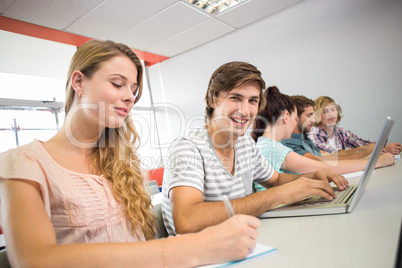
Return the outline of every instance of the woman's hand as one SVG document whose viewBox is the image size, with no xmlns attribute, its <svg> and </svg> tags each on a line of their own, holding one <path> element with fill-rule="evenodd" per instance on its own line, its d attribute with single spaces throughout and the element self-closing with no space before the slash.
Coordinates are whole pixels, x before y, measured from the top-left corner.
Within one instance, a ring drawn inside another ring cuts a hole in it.
<svg viewBox="0 0 402 268">
<path fill-rule="evenodd" d="M 218 263 L 244 259 L 249 253 L 249 252 L 255 248 L 258 235 L 257 229 L 262 225 L 259 219 L 253 216 L 243 215 L 235 215 L 222 223 L 205 229 L 197 234 L 199 243 L 200 251 L 205 253 L 204 259 L 200 262 L 205 263 Z"/>
</svg>

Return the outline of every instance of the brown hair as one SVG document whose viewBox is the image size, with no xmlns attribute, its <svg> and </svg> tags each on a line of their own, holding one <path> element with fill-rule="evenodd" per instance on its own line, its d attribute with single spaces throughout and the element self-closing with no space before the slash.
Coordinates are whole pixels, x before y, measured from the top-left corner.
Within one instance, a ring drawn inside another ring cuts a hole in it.
<svg viewBox="0 0 402 268">
<path fill-rule="evenodd" d="M 282 94 L 276 86 L 270 86 L 264 93 L 264 99 L 266 99 L 267 104 L 258 114 L 254 122 L 251 136 L 256 142 L 259 137 L 263 135 L 267 126 L 271 124 L 275 124 L 280 117 L 284 111 L 288 111 L 291 115 L 295 110 L 295 105 L 292 99 L 287 94 Z"/>
<path fill-rule="evenodd" d="M 305 108 L 312 106 L 314 108 L 315 105 L 313 100 L 310 99 L 302 95 L 295 95 L 291 97 L 297 109 L 297 114 L 299 118 L 303 112 Z"/>
<path fill-rule="evenodd" d="M 151 199 L 145 189 L 144 180 L 139 167 L 139 158 L 136 152 L 139 145 L 139 136 L 135 129 L 133 122 L 129 114 L 125 120 L 125 125 L 117 129 L 109 128 L 105 128 L 98 141 L 97 146 L 93 148 L 92 155 L 94 166 L 102 174 L 112 183 L 112 191 L 116 200 L 122 204 L 127 218 L 131 225 L 131 234 L 137 234 L 137 228 L 141 228 L 147 240 L 155 237 L 156 231 L 156 219 L 151 209 Z M 75 70 L 81 71 L 86 77 L 90 78 L 100 67 L 102 63 L 114 57 L 123 55 L 128 57 L 135 64 L 137 71 L 137 78 L 138 88 L 134 93 L 135 99 L 134 104 L 138 101 L 142 92 L 143 72 L 143 68 L 140 60 L 134 52 L 128 46 L 110 41 L 105 41 L 91 40 L 80 47 L 76 52 L 71 62 L 68 77 L 65 110 L 66 114 L 68 114 L 73 104 L 74 99 L 77 94 L 71 84 L 71 77 Z"/>
<path fill-rule="evenodd" d="M 211 120 L 214 110 L 211 106 L 219 96 L 220 92 L 228 92 L 236 87 L 240 87 L 249 82 L 255 81 L 259 83 L 261 88 L 260 92 L 259 111 L 264 107 L 266 102 L 263 96 L 263 90 L 265 87 L 265 82 L 261 76 L 261 72 L 254 66 L 246 62 L 242 62 L 234 61 L 225 64 L 221 66 L 213 73 L 211 77 L 208 85 L 208 89 L 205 97 L 206 107 L 206 112 L 205 121 Z"/>
<path fill-rule="evenodd" d="M 329 105 L 334 104 L 337 110 L 338 114 L 337 123 L 339 122 L 342 117 L 342 110 L 340 106 L 331 98 L 327 96 L 319 96 L 315 101 L 315 117 L 316 121 L 315 125 L 318 126 L 321 124 L 321 120 L 323 112 L 326 106 Z"/>
</svg>

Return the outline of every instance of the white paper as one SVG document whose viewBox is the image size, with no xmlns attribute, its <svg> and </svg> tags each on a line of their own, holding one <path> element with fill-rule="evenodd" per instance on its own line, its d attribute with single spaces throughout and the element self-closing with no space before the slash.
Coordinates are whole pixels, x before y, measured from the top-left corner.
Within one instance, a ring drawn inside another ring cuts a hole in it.
<svg viewBox="0 0 402 268">
<path fill-rule="evenodd" d="M 245 259 L 238 261 L 229 262 L 217 264 L 201 266 L 199 267 L 206 268 L 211 268 L 226 267 L 241 262 L 263 255 L 276 253 L 278 249 L 271 247 L 256 243 L 256 248 L 251 252 L 248 255 Z"/>
</svg>

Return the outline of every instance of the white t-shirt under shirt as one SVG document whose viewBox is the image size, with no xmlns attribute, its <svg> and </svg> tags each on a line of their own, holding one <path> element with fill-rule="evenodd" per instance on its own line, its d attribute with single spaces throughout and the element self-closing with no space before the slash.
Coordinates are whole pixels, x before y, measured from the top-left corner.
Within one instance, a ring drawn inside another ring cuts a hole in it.
<svg viewBox="0 0 402 268">
<path fill-rule="evenodd" d="M 335 136 L 331 137 L 333 138 L 328 138 L 328 144 L 334 148 L 336 148 L 336 145 Z"/>
<path fill-rule="evenodd" d="M 200 127 L 190 131 L 183 136 L 175 140 L 171 145 L 168 151 L 168 162 L 165 167 L 162 192 L 163 196 L 162 202 L 164 223 L 169 234 L 172 235 L 176 234 L 171 211 L 171 205 L 169 197 L 169 191 L 173 188 L 179 186 L 184 186 L 196 188 L 203 193 L 205 202 L 214 201 L 221 201 L 223 195 L 227 195 L 229 199 L 236 199 L 244 197 L 252 193 L 253 182 L 260 182 L 267 181 L 274 173 L 274 169 L 259 151 L 254 141 L 247 135 L 238 138 L 234 148 L 235 152 L 234 175 L 230 174 L 221 162 L 214 149 L 206 127 Z"/>
</svg>

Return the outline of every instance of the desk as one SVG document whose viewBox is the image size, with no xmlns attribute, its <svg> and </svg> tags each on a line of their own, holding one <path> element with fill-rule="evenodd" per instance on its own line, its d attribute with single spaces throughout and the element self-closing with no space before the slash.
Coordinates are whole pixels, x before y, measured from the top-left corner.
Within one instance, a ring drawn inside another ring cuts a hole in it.
<svg viewBox="0 0 402 268">
<path fill-rule="evenodd" d="M 310 268 L 317 267 L 321 268 L 342 267 L 379 267 L 383 268 L 394 267 L 402 216 L 402 160 L 397 160 L 394 166 L 378 169 L 372 176 L 364 194 L 352 212 L 348 214 L 270 219 L 261 219 L 262 226 L 259 230 L 259 236 L 256 242 L 269 246 L 276 247 L 279 251 L 273 255 L 263 256 L 238 264 L 233 267 L 306 267 Z M 350 184 L 355 184 L 359 179 L 351 179 Z"/>
</svg>

